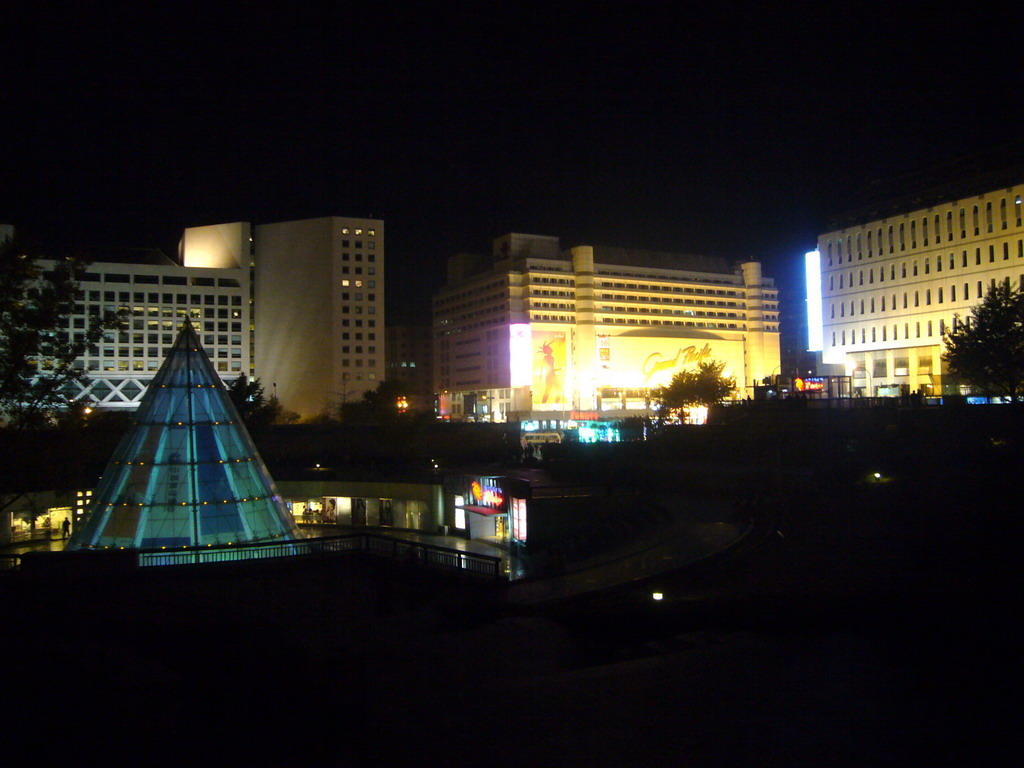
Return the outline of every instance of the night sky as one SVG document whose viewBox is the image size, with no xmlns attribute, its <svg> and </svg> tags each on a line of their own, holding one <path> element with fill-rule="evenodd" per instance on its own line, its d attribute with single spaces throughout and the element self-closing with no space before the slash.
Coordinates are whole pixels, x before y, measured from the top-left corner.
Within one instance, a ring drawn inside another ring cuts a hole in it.
<svg viewBox="0 0 1024 768">
<path fill-rule="evenodd" d="M 959 156 L 1019 141 L 1024 114 L 1020 3 L 947 11 L 934 6 L 849 4 L 833 10 L 790 4 L 711 3 L 715 10 L 623 4 L 621 13 L 565 4 L 511 9 L 467 3 L 459 10 L 426 12 L 346 5 L 327 12 L 294 4 L 275 14 L 252 7 L 228 11 L 182 2 L 159 7 L 34 4 L 27 19 L 5 11 L 0 220 L 13 223 L 48 249 L 156 246 L 173 255 L 183 227 L 234 220 L 258 223 L 335 214 L 384 218 L 388 240 L 389 320 L 427 319 L 429 293 L 443 282 L 444 259 L 459 251 L 489 251 L 492 238 L 508 231 L 559 235 L 565 248 L 583 242 L 761 259 L 784 286 L 798 286 L 796 266 L 829 215 L 843 209 L 865 185 Z"/>
</svg>

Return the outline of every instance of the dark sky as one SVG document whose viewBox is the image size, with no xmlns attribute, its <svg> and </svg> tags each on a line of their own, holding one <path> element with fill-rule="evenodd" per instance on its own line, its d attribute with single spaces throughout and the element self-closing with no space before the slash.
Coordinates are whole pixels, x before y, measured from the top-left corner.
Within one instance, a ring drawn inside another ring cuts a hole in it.
<svg viewBox="0 0 1024 768">
<path fill-rule="evenodd" d="M 935 6 L 850 4 L 834 9 L 778 3 L 708 3 L 714 10 L 625 4 L 619 13 L 566 4 L 510 9 L 466 3 L 462 11 L 411 11 L 348 4 L 327 12 L 295 4 L 274 13 L 250 7 L 213 12 L 205 4 L 33 5 L 28 19 L 5 12 L 0 215 L 49 247 L 158 246 L 173 254 L 182 227 L 233 220 L 262 222 L 336 214 L 383 218 L 387 224 L 390 296 L 426 313 L 428 293 L 443 280 L 444 259 L 456 251 L 489 251 L 491 238 L 509 230 L 561 236 L 563 246 L 591 243 L 761 258 L 768 272 L 787 282 L 826 218 L 868 182 L 1018 139 L 1024 120 L 1020 4 L 946 12 Z M 388 316 L 404 315 L 392 301 Z"/>
</svg>

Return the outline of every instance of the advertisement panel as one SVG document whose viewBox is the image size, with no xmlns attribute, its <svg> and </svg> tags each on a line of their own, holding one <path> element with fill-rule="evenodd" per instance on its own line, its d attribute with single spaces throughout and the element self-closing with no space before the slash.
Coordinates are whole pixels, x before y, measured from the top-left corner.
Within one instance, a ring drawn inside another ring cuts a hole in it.
<svg viewBox="0 0 1024 768">
<path fill-rule="evenodd" d="M 629 335 L 631 336 L 606 336 L 608 352 L 603 352 L 601 337 L 598 345 L 599 363 L 597 370 L 598 386 L 628 389 L 655 388 L 668 385 L 675 374 L 681 371 L 695 368 L 702 362 L 716 361 L 725 363 L 725 374 L 743 378 L 743 340 L 676 338 Z"/>
<path fill-rule="evenodd" d="M 529 324 L 513 324 L 509 325 L 510 335 L 509 346 L 510 352 L 510 386 L 514 387 L 527 386 L 531 385 L 532 361 L 532 354 L 531 331 Z"/>
<path fill-rule="evenodd" d="M 567 348 L 565 332 L 539 331 L 532 332 L 533 352 L 533 377 L 532 384 L 534 404 L 562 404 L 566 402 L 565 386 L 567 370 Z"/>
</svg>

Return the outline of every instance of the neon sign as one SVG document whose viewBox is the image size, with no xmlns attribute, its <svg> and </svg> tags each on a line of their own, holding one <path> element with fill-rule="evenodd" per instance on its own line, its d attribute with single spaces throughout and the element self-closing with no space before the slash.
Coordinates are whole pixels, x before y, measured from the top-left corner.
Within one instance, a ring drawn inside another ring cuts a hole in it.
<svg viewBox="0 0 1024 768">
<path fill-rule="evenodd" d="M 674 357 L 663 360 L 660 352 L 651 353 L 645 360 L 640 371 L 645 376 L 645 383 L 649 381 L 653 375 L 661 371 L 674 368 L 689 363 L 699 363 L 711 356 L 711 347 L 706 344 L 700 349 L 693 345 L 679 349 Z"/>
<path fill-rule="evenodd" d="M 491 485 L 484 485 L 477 481 L 471 482 L 471 491 L 474 498 L 478 504 L 497 508 L 502 506 L 505 500 L 499 487 Z"/>
<path fill-rule="evenodd" d="M 794 387 L 798 392 L 811 391 L 823 391 L 825 387 L 825 379 L 821 377 L 798 378 L 794 379 Z"/>
</svg>

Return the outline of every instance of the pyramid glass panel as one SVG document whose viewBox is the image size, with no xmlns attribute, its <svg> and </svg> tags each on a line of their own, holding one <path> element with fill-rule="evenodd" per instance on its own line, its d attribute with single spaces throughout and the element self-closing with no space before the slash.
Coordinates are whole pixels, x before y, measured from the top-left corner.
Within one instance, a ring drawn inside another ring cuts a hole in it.
<svg viewBox="0 0 1024 768">
<path fill-rule="evenodd" d="M 186 320 L 175 343 L 136 410 L 133 428 L 124 436 L 101 477 L 86 524 L 73 534 L 68 549 L 117 548 L 170 548 L 302 539 L 217 373 L 207 357 L 191 324 Z"/>
</svg>

